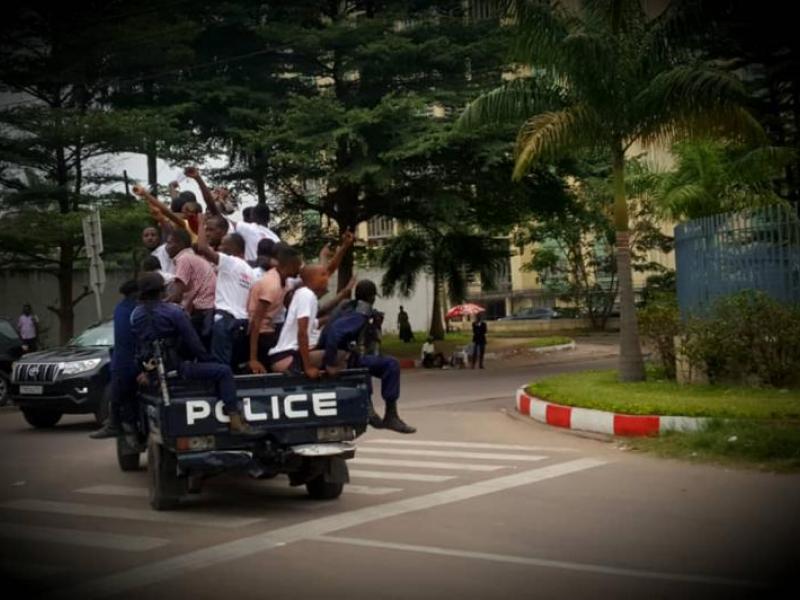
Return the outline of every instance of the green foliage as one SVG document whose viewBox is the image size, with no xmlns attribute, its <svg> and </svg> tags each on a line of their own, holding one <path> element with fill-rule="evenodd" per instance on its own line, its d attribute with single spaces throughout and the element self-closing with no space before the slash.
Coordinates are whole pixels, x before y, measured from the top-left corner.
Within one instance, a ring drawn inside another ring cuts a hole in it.
<svg viewBox="0 0 800 600">
<path fill-rule="evenodd" d="M 625 442 L 634 449 L 653 452 L 661 456 L 686 459 L 696 462 L 712 462 L 779 471 L 795 471 L 800 469 L 800 427 L 790 423 L 783 424 L 746 421 L 731 421 L 713 420 L 704 430 L 696 432 L 669 432 L 650 438 L 635 438 Z"/>
<path fill-rule="evenodd" d="M 654 196 L 655 207 L 659 214 L 674 221 L 696 218 L 783 202 L 774 190 L 773 183 L 785 167 L 796 160 L 792 149 L 770 146 L 753 149 L 737 147 L 707 140 L 676 143 L 672 148 L 677 161 L 676 169 L 661 176 Z"/>
<path fill-rule="evenodd" d="M 644 415 L 663 415 L 764 420 L 800 420 L 800 390 L 755 389 L 737 386 L 707 385 L 686 386 L 665 380 L 650 380 L 645 382 L 627 383 L 618 382 L 615 371 L 590 371 L 553 376 L 532 383 L 528 388 L 529 393 L 559 404 L 627 414 Z"/>
<path fill-rule="evenodd" d="M 732 381 L 771 386 L 780 386 L 797 383 L 800 375 L 800 308 L 783 305 L 761 292 L 747 290 L 723 298 L 717 302 L 707 316 L 692 319 L 687 325 L 683 351 L 693 365 L 704 367 L 711 381 Z"/>
<path fill-rule="evenodd" d="M 675 337 L 680 333 L 680 315 L 675 294 L 662 294 L 651 299 L 638 313 L 640 330 L 643 336 L 657 353 L 659 363 L 667 379 L 674 380 L 676 375 Z"/>
</svg>

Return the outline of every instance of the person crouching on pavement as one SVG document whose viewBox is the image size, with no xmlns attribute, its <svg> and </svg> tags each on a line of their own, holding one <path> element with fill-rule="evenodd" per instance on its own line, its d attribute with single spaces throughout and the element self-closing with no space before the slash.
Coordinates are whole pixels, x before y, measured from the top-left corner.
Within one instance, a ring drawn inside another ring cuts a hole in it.
<svg viewBox="0 0 800 600">
<path fill-rule="evenodd" d="M 357 342 L 377 312 L 373 307 L 377 294 L 377 286 L 371 280 L 361 280 L 355 287 L 355 300 L 347 303 L 332 318 L 323 331 L 320 346 L 325 351 L 323 365 L 328 374 L 334 375 L 338 371 L 338 351 L 349 349 L 351 342 Z M 398 361 L 394 357 L 360 354 L 357 359 L 356 366 L 368 369 L 371 376 L 381 379 L 381 391 L 385 404 L 385 414 L 382 420 L 371 409 L 370 424 L 376 428 L 386 428 L 400 433 L 409 434 L 417 432 L 415 428 L 405 423 L 398 415 L 397 404 L 400 394 L 400 370 Z"/>
<path fill-rule="evenodd" d="M 170 350 L 165 353 L 166 371 L 176 370 L 183 380 L 210 381 L 216 384 L 219 396 L 223 403 L 223 412 L 229 416 L 229 428 L 231 433 L 254 436 L 261 434 L 251 430 L 244 420 L 238 407 L 234 379 L 230 366 L 215 362 L 204 347 L 187 314 L 178 306 L 163 300 L 165 290 L 163 278 L 156 273 L 145 273 L 138 279 L 139 303 L 131 314 L 131 322 L 136 344 L 136 353 L 139 364 L 145 364 L 153 357 L 152 350 L 154 341 L 163 341 Z M 150 383 L 145 373 L 141 373 L 139 379 L 140 384 Z"/>
</svg>

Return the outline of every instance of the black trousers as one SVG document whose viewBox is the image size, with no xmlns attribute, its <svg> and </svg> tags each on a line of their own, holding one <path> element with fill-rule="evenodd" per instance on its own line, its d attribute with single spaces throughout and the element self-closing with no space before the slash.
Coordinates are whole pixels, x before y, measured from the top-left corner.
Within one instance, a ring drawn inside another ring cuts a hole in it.
<svg viewBox="0 0 800 600">
<path fill-rule="evenodd" d="M 479 365 L 482 369 L 484 365 L 484 358 L 486 346 L 486 342 L 481 343 L 474 343 L 474 348 L 471 360 L 472 367 L 474 368 L 477 360 L 479 359 Z"/>
</svg>

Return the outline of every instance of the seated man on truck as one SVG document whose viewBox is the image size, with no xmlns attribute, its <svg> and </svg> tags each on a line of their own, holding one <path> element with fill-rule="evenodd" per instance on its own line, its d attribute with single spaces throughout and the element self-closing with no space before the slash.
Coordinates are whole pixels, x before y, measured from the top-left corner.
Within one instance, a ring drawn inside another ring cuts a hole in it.
<svg viewBox="0 0 800 600">
<path fill-rule="evenodd" d="M 138 279 L 139 303 L 131 315 L 131 323 L 136 342 L 137 358 L 141 364 L 153 359 L 153 344 L 158 341 L 165 342 L 165 367 L 167 371 L 176 370 L 181 378 L 187 380 L 212 381 L 216 383 L 224 411 L 229 417 L 229 428 L 232 433 L 251 436 L 260 434 L 250 429 L 238 408 L 233 374 L 230 366 L 215 362 L 203 346 L 186 313 L 179 306 L 164 301 L 164 279 L 156 273 L 145 273 Z"/>
<path fill-rule="evenodd" d="M 335 374 L 339 370 L 337 354 L 341 350 L 347 350 L 352 342 L 358 342 L 369 325 L 371 320 L 377 316 L 373 305 L 377 296 L 377 286 L 370 280 L 361 280 L 355 288 L 355 300 L 348 302 L 334 314 L 322 333 L 319 346 L 324 349 L 323 367 L 330 374 Z M 395 358 L 377 355 L 371 355 L 360 353 L 354 366 L 367 368 L 372 376 L 381 379 L 381 391 L 386 407 L 385 414 L 382 420 L 373 412 L 370 416 L 370 424 L 376 428 L 385 428 L 401 433 L 409 434 L 417 432 L 415 428 L 405 423 L 398 415 L 397 403 L 400 393 L 400 374 L 399 363 Z"/>
</svg>

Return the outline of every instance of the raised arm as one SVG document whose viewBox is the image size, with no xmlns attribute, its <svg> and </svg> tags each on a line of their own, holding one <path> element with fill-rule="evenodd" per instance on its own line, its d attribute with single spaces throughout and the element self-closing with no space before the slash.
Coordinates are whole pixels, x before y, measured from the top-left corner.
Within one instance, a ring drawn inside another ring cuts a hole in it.
<svg viewBox="0 0 800 600">
<path fill-rule="evenodd" d="M 133 193 L 142 198 L 148 203 L 148 206 L 154 209 L 179 228 L 184 229 L 184 221 L 168 208 L 156 199 L 144 186 L 137 185 L 132 188 Z"/>
<path fill-rule="evenodd" d="M 184 174 L 189 178 L 194 179 L 200 189 L 202 195 L 207 207 L 208 212 L 215 215 L 219 214 L 219 210 L 216 204 L 216 202 L 211 191 L 201 176 L 198 167 L 188 167 L 184 170 Z"/>
<path fill-rule="evenodd" d="M 327 269 L 329 274 L 335 273 L 345 254 L 352 246 L 355 240 L 354 234 L 348 230 L 342 235 L 342 242 L 333 257 L 324 265 Z"/>
<path fill-rule="evenodd" d="M 318 313 L 321 323 L 324 321 L 321 317 L 326 316 L 340 304 L 344 300 L 348 299 L 350 296 L 352 291 L 356 284 L 356 276 L 354 275 L 348 283 L 342 290 L 338 292 L 334 298 L 323 305 L 320 306 Z"/>
<path fill-rule="evenodd" d="M 208 243 L 205 230 L 205 215 L 201 213 L 198 216 L 198 237 L 196 247 L 196 252 L 208 259 L 211 263 L 216 265 L 219 264 L 220 259 L 219 255 Z"/>
</svg>

